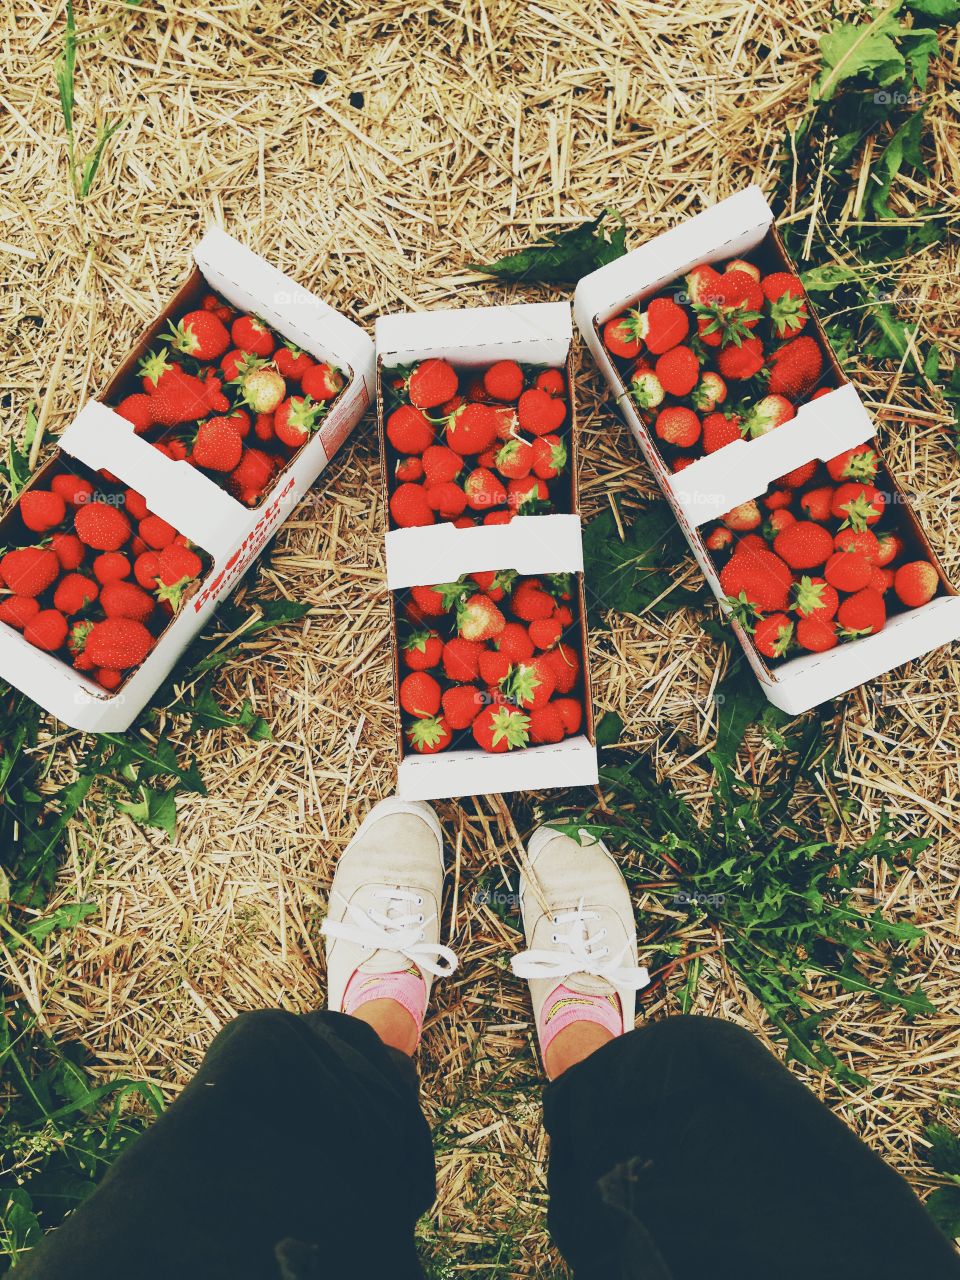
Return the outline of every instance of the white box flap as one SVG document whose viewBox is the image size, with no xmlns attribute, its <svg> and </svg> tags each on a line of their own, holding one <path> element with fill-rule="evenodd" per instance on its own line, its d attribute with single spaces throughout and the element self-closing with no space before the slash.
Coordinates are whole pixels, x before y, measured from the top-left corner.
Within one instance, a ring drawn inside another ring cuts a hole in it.
<svg viewBox="0 0 960 1280">
<path fill-rule="evenodd" d="M 464 796 L 597 785 L 598 777 L 597 750 L 584 735 L 578 735 L 555 745 L 530 747 L 523 750 L 497 754 L 474 750 L 442 752 L 434 755 L 410 755 L 400 761 L 398 771 L 398 793 L 401 798 L 425 800 Z"/>
<path fill-rule="evenodd" d="M 442 357 L 452 364 L 486 366 L 502 358 L 525 363 L 561 366 L 566 359 L 572 338 L 572 322 L 569 303 L 537 303 L 416 312 L 379 317 L 375 323 L 377 357 L 386 368 L 408 364 L 419 359 Z"/>
</svg>

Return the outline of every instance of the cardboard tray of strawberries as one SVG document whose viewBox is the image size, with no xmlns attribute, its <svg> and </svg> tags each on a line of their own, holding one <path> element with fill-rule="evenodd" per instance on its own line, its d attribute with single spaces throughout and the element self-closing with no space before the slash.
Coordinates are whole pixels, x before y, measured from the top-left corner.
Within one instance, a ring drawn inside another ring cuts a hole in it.
<svg viewBox="0 0 960 1280">
<path fill-rule="evenodd" d="M 960 604 L 898 482 L 882 459 L 869 414 L 842 371 L 777 232 L 771 212 L 758 188 L 750 187 L 579 281 L 575 302 L 576 319 L 725 613 L 770 701 L 791 713 L 808 709 L 960 635 Z"/>
<path fill-rule="evenodd" d="M 398 791 L 408 798 L 428 799 L 559 786 L 590 785 L 597 779 L 586 643 L 569 307 L 563 304 L 532 304 L 384 317 L 377 321 L 378 404 L 383 484 L 389 513 L 386 552 L 394 641 L 393 663 L 398 702 Z"/>
<path fill-rule="evenodd" d="M 128 727 L 223 596 L 230 592 L 358 421 L 372 398 L 374 380 L 373 342 L 358 327 L 220 230 L 211 230 L 197 246 L 192 274 L 108 382 L 101 399 L 88 402 L 60 438 L 58 449 L 2 518 L 5 555 L 0 561 L 0 674 L 69 725 L 83 729 L 117 732 Z M 259 421 L 270 409 L 272 436 Z"/>
</svg>

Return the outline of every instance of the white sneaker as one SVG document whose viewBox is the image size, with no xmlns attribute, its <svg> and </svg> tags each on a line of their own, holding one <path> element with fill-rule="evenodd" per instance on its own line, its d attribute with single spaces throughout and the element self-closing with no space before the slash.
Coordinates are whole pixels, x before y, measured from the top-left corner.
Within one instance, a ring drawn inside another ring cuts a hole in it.
<svg viewBox="0 0 960 1280">
<path fill-rule="evenodd" d="M 320 929 L 326 940 L 329 1008 L 343 1012 L 349 987 L 348 1012 L 362 1002 L 361 986 L 375 992 L 384 990 L 385 974 L 409 979 L 396 990 L 410 992 L 410 974 L 422 1008 L 409 1008 L 420 1028 L 434 977 L 452 975 L 458 964 L 456 953 L 440 943 L 440 914 L 444 869 L 441 827 L 431 806 L 423 802 L 406 802 L 392 797 L 376 803 L 339 859 L 329 896 L 328 913 Z M 422 995 L 415 975 L 423 979 Z"/>
<path fill-rule="evenodd" d="M 515 975 L 528 979 L 542 1055 L 558 1030 L 581 1016 L 602 1024 L 616 1036 L 634 1027 L 636 991 L 650 983 L 647 970 L 639 966 L 635 922 L 627 884 L 616 862 L 605 846 L 585 831 L 578 832 L 583 844 L 548 826 L 535 830 L 527 846 L 527 863 L 520 877 L 520 905 L 528 949 L 513 957 L 510 965 Z"/>
</svg>

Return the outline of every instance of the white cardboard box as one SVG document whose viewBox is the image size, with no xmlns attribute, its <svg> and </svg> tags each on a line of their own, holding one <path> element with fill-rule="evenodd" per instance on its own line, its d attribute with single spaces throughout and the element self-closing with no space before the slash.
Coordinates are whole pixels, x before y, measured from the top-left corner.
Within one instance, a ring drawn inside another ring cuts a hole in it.
<svg viewBox="0 0 960 1280">
<path fill-rule="evenodd" d="M 382 390 L 379 384 L 384 370 L 432 357 L 442 357 L 458 368 L 484 367 L 500 359 L 566 368 L 571 403 L 570 450 L 573 513 L 515 518 L 510 524 L 457 529 L 448 523 L 419 528 L 388 530 L 386 537 L 387 572 L 393 622 L 395 686 L 399 684 L 395 593 L 411 587 L 455 580 L 465 573 L 513 568 L 525 575 L 566 572 L 577 573 L 584 689 L 584 732 L 555 745 L 536 746 L 497 755 L 477 750 L 450 750 L 433 755 L 406 753 L 398 711 L 398 793 L 407 799 L 433 799 L 547 788 L 595 785 L 598 777 L 593 731 L 582 580 L 583 556 L 576 483 L 576 432 L 571 361 L 572 328 L 568 303 L 551 303 L 435 311 L 380 317 L 376 323 L 378 400 L 381 458 L 385 458 Z M 383 475 L 385 501 L 388 491 L 386 466 Z"/>
<path fill-rule="evenodd" d="M 674 473 L 667 467 L 656 442 L 639 415 L 618 370 L 602 342 L 602 327 L 608 320 L 684 277 L 694 266 L 748 254 L 768 239 L 789 266 L 770 208 L 758 187 L 752 185 L 583 278 L 576 287 L 574 311 L 579 329 L 613 391 L 624 419 L 634 434 L 711 587 L 726 613 L 723 588 L 698 530 L 741 503 L 761 496 L 776 478 L 812 459 L 825 460 L 874 436 L 874 425 L 854 386 L 846 380 L 815 315 L 811 316 L 837 386 L 827 395 L 804 404 L 793 419 L 762 437 L 736 442 Z M 901 508 L 940 575 L 947 594 L 890 620 L 881 633 L 838 646 L 826 653 L 803 655 L 773 667 L 768 666 L 742 627 L 730 622 L 770 702 L 796 715 L 960 636 L 960 599 L 946 578 L 905 497 Z"/>
<path fill-rule="evenodd" d="M 349 434 L 372 400 L 375 385 L 373 344 L 364 331 L 218 228 L 209 230 L 195 249 L 195 270 L 109 382 L 103 398 L 112 398 L 170 314 L 187 308 L 210 287 L 240 309 L 257 313 L 285 338 L 318 359 L 336 364 L 347 375 L 348 383 L 319 430 L 278 476 L 274 487 L 260 506 L 250 510 L 187 462 L 171 460 L 134 432 L 132 425 L 97 400 L 87 403 L 61 437 L 55 462 L 73 458 L 95 470 L 105 468 L 144 496 L 151 510 L 177 528 L 212 557 L 213 563 L 196 594 L 185 601 L 141 666 L 112 694 L 56 657 L 32 647 L 17 630 L 0 623 L 0 674 L 71 727 L 113 733 L 128 728 L 217 605 L 233 588 Z M 30 482 L 42 484 L 46 466 Z"/>
</svg>

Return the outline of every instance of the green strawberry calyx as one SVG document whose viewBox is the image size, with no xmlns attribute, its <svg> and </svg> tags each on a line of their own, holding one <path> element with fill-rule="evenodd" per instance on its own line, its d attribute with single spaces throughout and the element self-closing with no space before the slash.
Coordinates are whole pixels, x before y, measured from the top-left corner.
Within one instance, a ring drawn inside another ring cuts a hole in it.
<svg viewBox="0 0 960 1280">
<path fill-rule="evenodd" d="M 746 591 L 741 591 L 738 596 L 726 595 L 725 600 L 732 618 L 738 622 L 749 632 L 753 633 L 757 621 L 762 617 L 762 611 L 747 596 Z"/>
<path fill-rule="evenodd" d="M 862 493 L 840 508 L 846 513 L 846 518 L 840 527 L 843 529 L 848 527 L 857 532 L 861 532 L 867 529 L 870 520 L 876 518 L 878 514 L 877 509 Z"/>
<path fill-rule="evenodd" d="M 501 742 L 506 741 L 508 750 L 525 746 L 528 741 L 529 717 L 516 709 L 504 706 L 495 709 L 490 717 L 489 725 L 491 736 L 491 742 L 494 747 L 499 746 Z"/>
<path fill-rule="evenodd" d="M 523 663 L 519 663 L 501 680 L 500 687 L 504 695 L 514 700 L 519 704 L 529 704 L 533 702 L 536 691 L 542 682 L 535 668 Z"/>
<path fill-rule="evenodd" d="M 412 744 L 418 748 L 434 748 L 445 736 L 446 731 L 439 717 L 427 717 L 414 720 L 407 730 L 408 736 Z"/>
<path fill-rule="evenodd" d="M 155 386 L 163 374 L 176 367 L 169 357 L 169 352 L 165 349 L 149 353 L 139 361 L 138 371 L 142 378 L 150 380 Z"/>
</svg>

